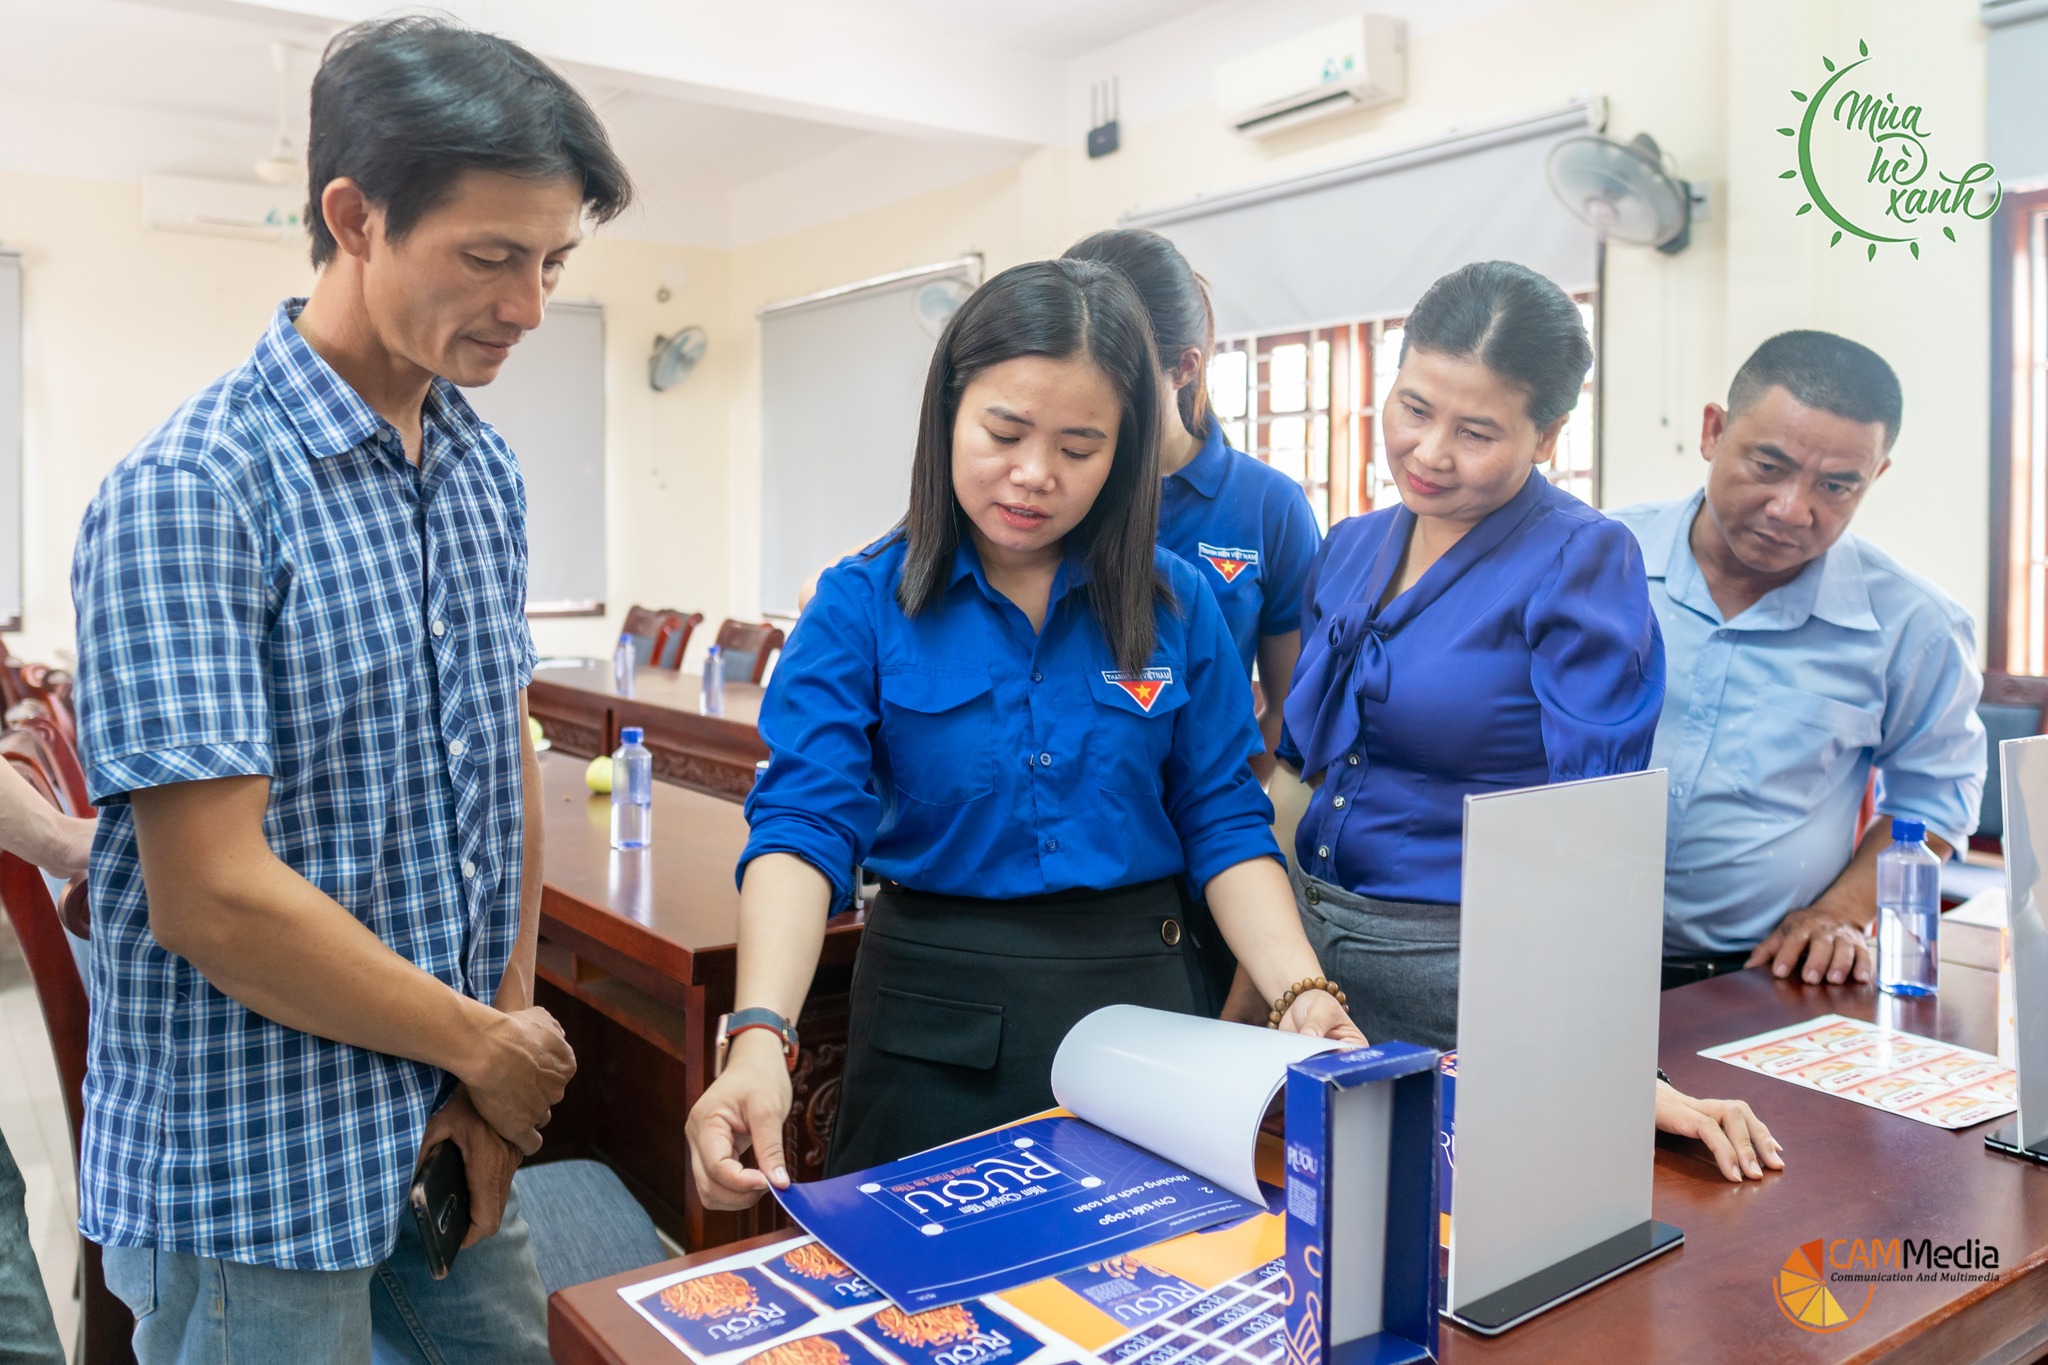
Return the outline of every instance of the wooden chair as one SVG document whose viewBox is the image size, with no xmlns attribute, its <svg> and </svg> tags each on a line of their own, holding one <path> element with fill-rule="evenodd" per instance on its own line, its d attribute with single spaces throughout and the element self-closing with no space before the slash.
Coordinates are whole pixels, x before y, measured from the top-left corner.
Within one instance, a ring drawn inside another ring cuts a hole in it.
<svg viewBox="0 0 2048 1365">
<path fill-rule="evenodd" d="M 2003 827 L 2002 782 L 1998 745 L 2002 740 L 2048 733 L 2048 678 L 1995 673 L 1985 673 L 1983 694 L 1976 712 L 1987 731 L 1987 771 L 1978 824 L 1970 839 L 1970 848 L 1980 852 L 1999 852 L 2002 847 Z"/>
<path fill-rule="evenodd" d="M 69 815 L 90 818 L 97 814 L 88 797 L 85 773 L 75 745 L 63 735 L 50 717 L 32 703 L 26 703 L 8 717 L 13 728 L 27 734 L 38 746 L 37 756 L 51 780 L 59 808 Z"/>
<path fill-rule="evenodd" d="M 663 624 L 656 636 L 652 657 L 653 666 L 679 672 L 690 639 L 696 627 L 702 624 L 703 616 L 701 612 L 685 614 L 679 611 L 669 610 L 663 613 Z"/>
<path fill-rule="evenodd" d="M 728 619 L 720 626 L 717 642 L 725 659 L 725 677 L 728 682 L 743 680 L 758 685 L 765 674 L 772 655 L 782 647 L 785 637 L 782 630 L 769 624 L 740 622 Z"/>
<path fill-rule="evenodd" d="M 5 908 L 28 965 L 62 1085 L 76 1171 L 78 1163 L 83 1121 L 82 1089 L 87 1057 L 88 1002 L 70 942 L 41 870 L 11 853 L 0 853 L 0 906 Z M 125 1305 L 106 1288 L 99 1245 L 80 1238 L 82 1292 L 79 1365 L 132 1365 L 133 1320 Z M 0 761 L 8 762 L 45 797 L 61 807 L 55 784 L 42 766 L 36 744 L 20 730 L 0 735 Z M 81 882 L 66 890 L 65 901 L 77 914 L 85 909 Z"/>
</svg>

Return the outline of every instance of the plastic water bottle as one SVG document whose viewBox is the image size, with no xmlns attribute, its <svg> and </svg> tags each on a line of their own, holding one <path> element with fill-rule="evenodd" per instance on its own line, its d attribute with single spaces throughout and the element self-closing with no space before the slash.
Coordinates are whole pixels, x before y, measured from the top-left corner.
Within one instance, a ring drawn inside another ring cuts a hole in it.
<svg viewBox="0 0 2048 1365">
<path fill-rule="evenodd" d="M 1883 992 L 1904 996 L 1930 996 L 1936 993 L 1938 978 L 1939 887 L 1940 861 L 1924 842 L 1925 828 L 1921 822 L 1895 818 L 1890 829 L 1894 842 L 1880 854 L 1877 867 L 1877 897 L 1879 913 L 1878 984 Z"/>
<path fill-rule="evenodd" d="M 613 754 L 612 815 L 611 845 L 614 849 L 627 850 L 647 848 L 651 840 L 651 754 L 643 744 L 643 728 L 628 726 L 621 730 L 622 746 Z"/>
<path fill-rule="evenodd" d="M 724 690 L 724 660 L 721 646 L 714 643 L 708 647 L 703 665 L 702 680 L 701 713 L 706 716 L 721 716 L 723 712 Z"/>
<path fill-rule="evenodd" d="M 615 651 L 613 662 L 615 693 L 621 697 L 630 698 L 634 697 L 634 687 L 636 660 L 633 638 L 628 634 L 621 634 Z"/>
</svg>

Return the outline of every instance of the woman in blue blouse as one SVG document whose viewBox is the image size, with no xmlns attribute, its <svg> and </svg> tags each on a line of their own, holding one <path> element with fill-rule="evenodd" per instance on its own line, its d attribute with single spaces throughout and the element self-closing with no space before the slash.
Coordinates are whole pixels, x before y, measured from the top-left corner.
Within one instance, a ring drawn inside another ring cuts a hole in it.
<svg viewBox="0 0 2048 1365">
<path fill-rule="evenodd" d="M 1466 795 L 1643 770 L 1647 763 L 1665 689 L 1663 646 L 1635 537 L 1542 477 L 1593 357 L 1577 308 L 1553 283 L 1522 266 L 1493 261 L 1466 266 L 1433 284 L 1405 322 L 1400 365 L 1381 414 L 1387 457 L 1402 503 L 1334 526 L 1315 563 L 1305 592 L 1303 652 L 1288 702 L 1282 756 L 1317 788 L 1297 829 L 1297 889 L 1308 934 L 1371 1035 L 1456 1047 L 1462 811 Z M 1733 1179 L 1775 1145 L 1740 1105 L 1708 1141 Z M 1660 1084 L 1659 1122 L 1683 1131 L 1716 1126 L 1666 1112 L 1668 1098 L 1684 1099 Z"/>
<path fill-rule="evenodd" d="M 886 879 L 867 921 L 852 988 L 849 1047 L 828 1168 L 837 1173 L 886 1161 L 1050 1106 L 1050 1060 L 1068 1027 L 1110 1002 L 1213 1013 L 1187 934 L 1182 880 L 1203 892 L 1231 945 L 1290 1030 L 1359 1040 L 1339 1000 L 1323 989 L 1268 828 L 1272 811 L 1246 760 L 1261 748 L 1225 620 L 1191 568 L 1156 547 L 1158 364 L 1140 303 L 1119 273 L 1098 263 L 1059 261 L 1014 267 L 973 294 L 941 336 L 927 381 L 905 522 L 879 545 L 826 571 L 790 640 L 764 701 L 759 725 L 772 757 L 746 804 L 752 833 L 741 863 L 741 927 L 728 1065 L 694 1108 L 687 1128 L 700 1192 L 710 1208 L 741 1208 L 786 1179 L 780 1147 L 796 1045 L 793 1024 L 817 964 L 828 912 L 847 903 L 858 865 Z M 736 1159 L 752 1143 L 758 1170 Z"/>
</svg>

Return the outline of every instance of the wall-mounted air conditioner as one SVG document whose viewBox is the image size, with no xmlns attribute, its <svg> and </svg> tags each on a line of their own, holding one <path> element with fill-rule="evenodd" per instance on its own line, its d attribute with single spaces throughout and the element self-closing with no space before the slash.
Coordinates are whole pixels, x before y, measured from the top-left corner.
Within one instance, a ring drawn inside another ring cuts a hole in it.
<svg viewBox="0 0 2048 1365">
<path fill-rule="evenodd" d="M 289 242 L 303 240 L 306 193 L 304 186 L 276 186 L 267 184 L 182 177 L 150 176 L 142 178 L 142 219 L 144 228 Z"/>
<path fill-rule="evenodd" d="M 1234 131 L 1252 137 L 1264 136 L 1347 111 L 1395 101 L 1405 96 L 1405 29 L 1400 19 L 1363 15 L 1326 26 L 1224 64 L 1216 69 L 1216 104 L 1224 123 Z"/>
</svg>

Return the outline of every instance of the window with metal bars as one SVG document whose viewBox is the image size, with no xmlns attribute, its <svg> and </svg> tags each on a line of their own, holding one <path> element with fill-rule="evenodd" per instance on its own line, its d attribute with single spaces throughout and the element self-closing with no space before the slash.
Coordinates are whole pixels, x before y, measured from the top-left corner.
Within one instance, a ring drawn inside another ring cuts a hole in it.
<svg viewBox="0 0 2048 1365">
<path fill-rule="evenodd" d="M 1287 473 L 1302 485 L 1321 528 L 1394 497 L 1378 415 L 1397 372 L 1404 319 L 1391 317 L 1282 333 L 1219 338 L 1209 364 L 1208 385 L 1212 406 L 1229 444 Z M 1596 359 L 1545 474 L 1554 483 L 1592 504 L 1598 497 L 1597 312 L 1593 290 L 1573 294 L 1593 340 Z"/>
<path fill-rule="evenodd" d="M 1993 283 L 1992 541 L 1993 567 L 1987 651 L 1993 671 L 2032 676 L 2048 674 L 2048 188 L 2027 192 L 2007 191 L 1995 219 Z"/>
</svg>

